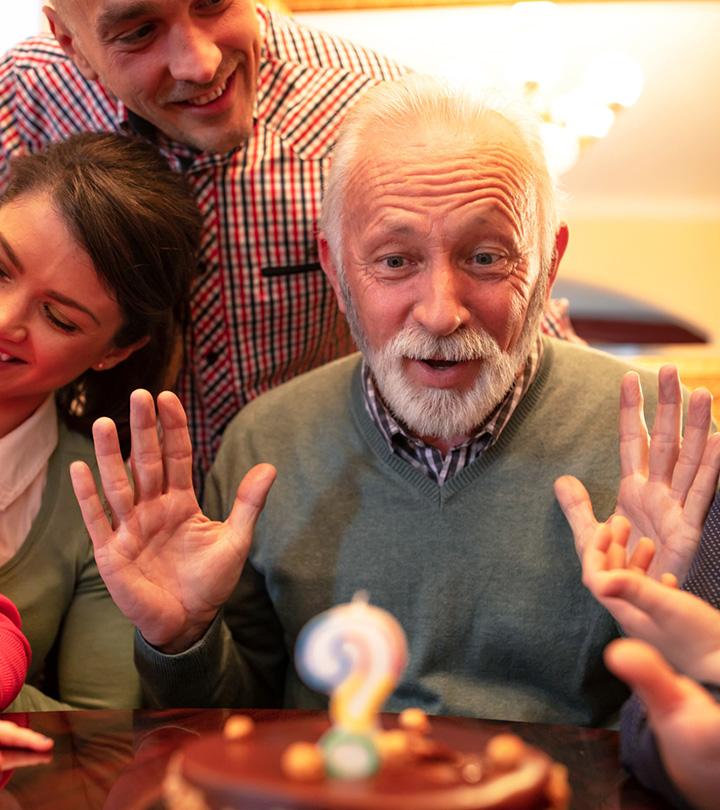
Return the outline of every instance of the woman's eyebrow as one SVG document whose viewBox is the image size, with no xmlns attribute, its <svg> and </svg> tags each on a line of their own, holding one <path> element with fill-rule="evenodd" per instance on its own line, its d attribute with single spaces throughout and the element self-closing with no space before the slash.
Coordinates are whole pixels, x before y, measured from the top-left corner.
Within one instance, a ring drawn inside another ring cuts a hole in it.
<svg viewBox="0 0 720 810">
<path fill-rule="evenodd" d="M 8 241 L 1 232 L 0 234 L 0 243 L 10 260 L 20 273 L 25 273 L 24 268 L 18 257 Z"/>
<path fill-rule="evenodd" d="M 57 302 L 78 310 L 86 314 L 99 326 L 101 325 L 99 320 L 91 310 L 75 300 L 55 291 L 51 290 L 46 294 Z"/>
<path fill-rule="evenodd" d="M 47 295 L 57 302 L 73 308 L 86 314 L 100 327 L 101 323 L 93 312 L 82 304 L 75 300 L 63 294 L 56 291 L 50 290 Z M 0 231 L 0 243 L 8 257 L 20 274 L 25 274 L 25 269 L 17 255 L 3 234 Z"/>
</svg>

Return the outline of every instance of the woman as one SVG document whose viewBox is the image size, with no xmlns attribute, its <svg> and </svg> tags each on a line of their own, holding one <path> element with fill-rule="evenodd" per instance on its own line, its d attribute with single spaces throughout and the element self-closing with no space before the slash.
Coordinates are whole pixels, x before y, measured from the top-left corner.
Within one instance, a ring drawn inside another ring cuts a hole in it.
<svg viewBox="0 0 720 810">
<path fill-rule="evenodd" d="M 199 214 L 184 182 L 149 145 L 114 135 L 86 134 L 52 145 L 43 153 L 14 160 L 7 190 L 0 203 L 0 590 L 18 606 L 33 654 L 27 682 L 10 711 L 137 706 L 140 695 L 132 658 L 132 628 L 115 608 L 98 574 L 69 478 L 68 465 L 77 458 L 93 463 L 91 424 L 100 415 L 109 415 L 118 423 L 122 444 L 127 451 L 129 393 L 138 386 L 157 393 L 168 381 L 168 370 L 181 333 L 194 268 L 200 228 Z"/>
</svg>

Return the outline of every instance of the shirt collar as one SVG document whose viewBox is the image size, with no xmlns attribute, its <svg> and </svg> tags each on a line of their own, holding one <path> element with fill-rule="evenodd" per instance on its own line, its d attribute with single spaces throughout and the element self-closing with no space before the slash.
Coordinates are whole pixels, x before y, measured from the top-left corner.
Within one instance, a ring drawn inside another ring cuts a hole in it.
<svg viewBox="0 0 720 810">
<path fill-rule="evenodd" d="M 54 396 L 52 394 L 30 417 L 8 434 L 0 439 L 0 510 L 5 510 L 21 495 L 47 464 L 58 443 L 57 413 Z"/>
</svg>

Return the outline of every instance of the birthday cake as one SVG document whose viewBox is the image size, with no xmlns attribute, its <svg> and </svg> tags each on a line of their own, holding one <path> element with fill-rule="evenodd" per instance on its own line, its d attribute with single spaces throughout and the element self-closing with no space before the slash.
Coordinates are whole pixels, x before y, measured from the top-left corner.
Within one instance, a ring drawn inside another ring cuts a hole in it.
<svg viewBox="0 0 720 810">
<path fill-rule="evenodd" d="M 164 784 L 165 801 L 172 810 L 565 810 L 570 797 L 564 768 L 553 763 L 549 756 L 510 734 L 493 735 L 475 722 L 431 717 L 428 731 L 404 730 L 396 716 L 383 716 L 380 740 L 387 734 L 386 749 L 381 766 L 372 776 L 356 779 L 338 779 L 327 776 L 309 753 L 330 727 L 327 717 L 315 716 L 251 723 L 247 717 L 247 729 L 237 736 L 229 724 L 228 733 L 199 738 L 178 754 L 171 763 Z"/>
<path fill-rule="evenodd" d="M 362 593 L 349 604 L 339 605 L 317 616 L 302 629 L 295 648 L 296 670 L 307 684 L 330 695 L 329 714 L 254 721 L 240 714 L 229 719 L 222 734 L 200 738 L 178 753 L 170 762 L 164 785 L 165 800 L 171 810 L 410 810 L 565 810 L 570 796 L 565 769 L 513 734 L 494 734 L 473 721 L 444 718 L 429 718 L 418 709 L 408 709 L 399 715 L 379 715 L 379 711 L 400 678 L 407 661 L 407 642 L 400 624 L 387 612 L 369 604 Z"/>
</svg>

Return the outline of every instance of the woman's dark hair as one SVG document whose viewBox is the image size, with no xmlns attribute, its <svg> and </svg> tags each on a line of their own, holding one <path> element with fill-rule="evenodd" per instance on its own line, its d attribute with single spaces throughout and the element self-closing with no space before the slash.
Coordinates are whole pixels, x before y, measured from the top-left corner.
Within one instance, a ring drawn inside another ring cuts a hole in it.
<svg viewBox="0 0 720 810">
<path fill-rule="evenodd" d="M 28 194 L 47 193 L 72 234 L 88 254 L 103 285 L 121 309 L 123 324 L 113 339 L 116 347 L 125 347 L 147 336 L 149 342 L 122 362 L 107 371 L 89 370 L 55 393 L 60 417 L 73 429 L 90 436 L 92 423 L 98 416 L 109 416 L 116 422 L 124 455 L 129 449 L 129 394 L 139 386 L 156 394 L 172 381 L 166 376 L 187 319 L 190 290 L 197 263 L 201 217 L 183 176 L 170 170 L 164 159 L 150 144 L 118 135 L 85 133 L 51 145 L 41 153 L 15 158 L 12 162 L 7 190 L 0 204 Z"/>
</svg>

